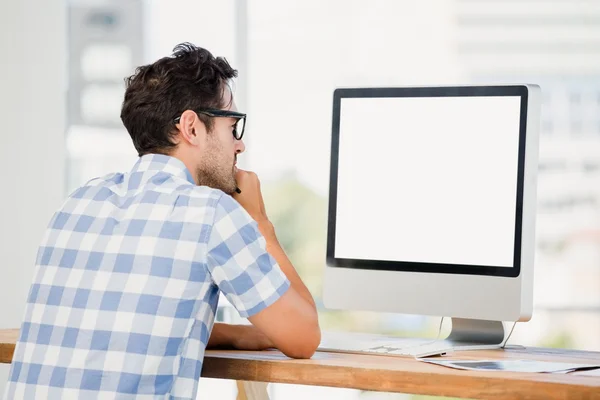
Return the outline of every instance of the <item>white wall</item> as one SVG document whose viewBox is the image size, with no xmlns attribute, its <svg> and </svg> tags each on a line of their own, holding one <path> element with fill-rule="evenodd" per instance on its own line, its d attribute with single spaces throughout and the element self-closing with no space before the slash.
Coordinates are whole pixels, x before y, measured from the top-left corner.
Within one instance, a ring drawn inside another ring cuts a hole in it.
<svg viewBox="0 0 600 400">
<path fill-rule="evenodd" d="M 66 89 L 66 57 L 67 53 L 66 32 L 66 4 L 64 0 L 0 0 L 0 328 L 19 328 L 32 275 L 37 248 L 49 219 L 64 197 L 64 184 Z M 0 398 L 4 390 L 8 371 L 8 365 L 0 365 Z"/>
</svg>

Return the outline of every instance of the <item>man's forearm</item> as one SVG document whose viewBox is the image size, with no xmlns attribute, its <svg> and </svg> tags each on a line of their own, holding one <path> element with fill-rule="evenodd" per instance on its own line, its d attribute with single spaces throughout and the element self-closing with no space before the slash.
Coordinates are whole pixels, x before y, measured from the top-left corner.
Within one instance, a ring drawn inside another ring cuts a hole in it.
<svg viewBox="0 0 600 400">
<path fill-rule="evenodd" d="M 236 326 L 222 323 L 215 323 L 212 330 L 209 340 L 207 344 L 207 348 L 233 347 L 233 344 L 236 332 Z"/>
<path fill-rule="evenodd" d="M 267 250 L 275 259 L 295 290 L 316 310 L 316 305 L 312 296 L 300 277 L 278 241 L 272 223 L 268 221 L 265 221 L 259 224 L 259 229 L 266 240 L 267 244 Z"/>
<path fill-rule="evenodd" d="M 253 325 L 234 325 L 222 323 L 215 323 L 207 344 L 207 349 L 222 348 L 245 350 L 262 350 L 274 347 L 273 342 L 263 333 Z"/>
</svg>

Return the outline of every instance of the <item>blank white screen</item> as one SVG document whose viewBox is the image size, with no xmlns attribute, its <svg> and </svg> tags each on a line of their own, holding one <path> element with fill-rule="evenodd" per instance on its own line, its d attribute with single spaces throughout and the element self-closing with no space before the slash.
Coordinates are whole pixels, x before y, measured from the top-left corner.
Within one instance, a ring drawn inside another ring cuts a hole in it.
<svg viewBox="0 0 600 400">
<path fill-rule="evenodd" d="M 516 96 L 480 97 L 378 98 L 341 98 L 335 256 L 340 258 L 513 267 L 519 137 L 520 97 Z"/>
</svg>

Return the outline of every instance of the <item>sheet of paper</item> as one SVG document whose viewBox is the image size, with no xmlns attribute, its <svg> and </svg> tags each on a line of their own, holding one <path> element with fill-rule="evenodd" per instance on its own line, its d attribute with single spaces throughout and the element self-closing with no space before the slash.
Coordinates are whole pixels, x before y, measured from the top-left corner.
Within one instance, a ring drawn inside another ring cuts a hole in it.
<svg viewBox="0 0 600 400">
<path fill-rule="evenodd" d="M 549 362 L 530 360 L 441 360 L 420 358 L 420 361 L 431 363 L 457 369 L 483 371 L 500 371 L 521 372 L 544 373 L 566 373 L 578 370 L 587 370 L 600 368 L 600 365 L 553 362 Z"/>
</svg>

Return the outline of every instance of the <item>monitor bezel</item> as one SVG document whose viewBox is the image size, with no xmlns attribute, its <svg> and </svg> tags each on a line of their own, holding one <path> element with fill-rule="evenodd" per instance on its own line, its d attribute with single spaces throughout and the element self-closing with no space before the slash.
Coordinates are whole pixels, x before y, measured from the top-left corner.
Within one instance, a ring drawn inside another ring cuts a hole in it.
<svg viewBox="0 0 600 400">
<path fill-rule="evenodd" d="M 521 259 L 524 187 L 525 172 L 528 89 L 526 85 L 515 85 L 513 86 L 459 86 L 437 87 L 373 88 L 342 88 L 334 90 L 333 103 L 332 134 L 331 149 L 327 244 L 326 257 L 327 265 L 333 267 L 373 270 L 400 271 L 428 273 L 460 274 L 507 277 L 519 277 L 521 270 Z M 341 100 L 345 98 L 435 97 L 480 97 L 517 96 L 521 98 L 520 111 L 518 161 L 514 242 L 513 267 L 500 266 L 432 263 L 421 262 L 355 259 L 335 258 L 336 221 L 340 122 Z"/>
</svg>

